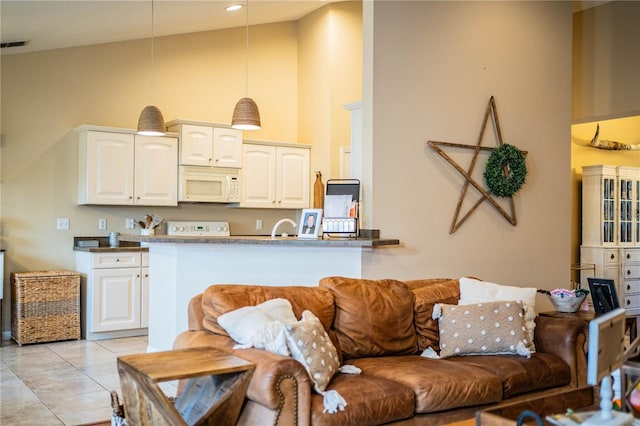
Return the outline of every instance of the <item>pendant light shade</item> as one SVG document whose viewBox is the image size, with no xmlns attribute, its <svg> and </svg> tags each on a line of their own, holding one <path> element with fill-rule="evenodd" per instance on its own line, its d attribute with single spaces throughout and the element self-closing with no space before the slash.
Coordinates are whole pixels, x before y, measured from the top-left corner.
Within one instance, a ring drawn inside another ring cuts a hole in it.
<svg viewBox="0 0 640 426">
<path fill-rule="evenodd" d="M 231 126 L 235 129 L 246 130 L 256 130 L 260 129 L 261 125 L 259 110 L 257 105 L 253 99 L 245 97 L 238 101 L 234 109 Z"/>
<path fill-rule="evenodd" d="M 249 41 L 249 23 L 248 19 L 249 11 L 249 1 L 247 0 L 246 5 L 246 22 L 245 33 L 246 37 L 245 54 L 245 96 L 238 101 L 234 109 L 231 124 L 231 128 L 242 130 L 258 130 L 261 126 L 260 116 L 257 104 L 253 99 L 248 97 L 248 63 Z"/>
<path fill-rule="evenodd" d="M 159 108 L 154 105 L 147 105 L 141 112 L 138 120 L 137 133 L 141 135 L 150 136 L 161 136 L 165 135 L 165 123 L 162 113 Z M 151 96 L 153 96 L 153 82 L 154 60 L 154 2 L 151 0 L 151 68 L 150 91 Z"/>
<path fill-rule="evenodd" d="M 141 113 L 138 122 L 137 133 L 141 135 L 152 136 L 161 136 L 165 134 L 165 122 L 161 111 L 155 105 L 149 105 L 144 108 Z"/>
</svg>

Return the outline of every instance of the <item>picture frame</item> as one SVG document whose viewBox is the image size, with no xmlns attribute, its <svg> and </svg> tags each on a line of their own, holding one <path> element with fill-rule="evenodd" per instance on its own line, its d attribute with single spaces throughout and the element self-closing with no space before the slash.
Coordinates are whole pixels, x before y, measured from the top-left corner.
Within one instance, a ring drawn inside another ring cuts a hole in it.
<svg viewBox="0 0 640 426">
<path fill-rule="evenodd" d="M 613 279 L 596 278 L 588 278 L 589 286 L 594 308 L 595 314 L 601 314 L 609 312 L 620 307 L 615 286 L 615 283 Z"/>
<path fill-rule="evenodd" d="M 298 230 L 298 238 L 303 239 L 317 239 L 322 225 L 321 224 L 323 209 L 303 209 L 300 218 Z"/>
</svg>

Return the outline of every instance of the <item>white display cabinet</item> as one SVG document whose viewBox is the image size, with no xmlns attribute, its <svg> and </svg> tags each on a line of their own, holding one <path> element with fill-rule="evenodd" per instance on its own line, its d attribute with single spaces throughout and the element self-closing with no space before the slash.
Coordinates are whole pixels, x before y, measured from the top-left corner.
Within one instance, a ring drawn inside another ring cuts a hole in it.
<svg viewBox="0 0 640 426">
<path fill-rule="evenodd" d="M 620 304 L 631 314 L 640 314 L 640 168 L 624 166 L 601 165 L 583 166 L 582 203 L 582 240 L 580 264 L 594 264 L 594 269 L 582 270 L 580 279 L 582 288 L 588 288 L 588 277 L 608 278 L 615 280 Z"/>
</svg>

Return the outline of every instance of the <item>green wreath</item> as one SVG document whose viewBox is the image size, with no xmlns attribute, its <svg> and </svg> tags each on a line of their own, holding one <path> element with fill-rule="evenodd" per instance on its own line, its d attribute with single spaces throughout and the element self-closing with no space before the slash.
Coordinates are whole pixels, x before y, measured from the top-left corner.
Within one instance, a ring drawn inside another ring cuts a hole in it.
<svg viewBox="0 0 640 426">
<path fill-rule="evenodd" d="M 493 149 L 487 161 L 484 172 L 484 177 L 487 185 L 491 192 L 497 196 L 502 197 L 510 197 L 514 194 L 521 188 L 525 181 L 527 170 L 525 158 L 524 154 L 517 147 L 507 144 L 503 144 L 498 147 Z"/>
</svg>

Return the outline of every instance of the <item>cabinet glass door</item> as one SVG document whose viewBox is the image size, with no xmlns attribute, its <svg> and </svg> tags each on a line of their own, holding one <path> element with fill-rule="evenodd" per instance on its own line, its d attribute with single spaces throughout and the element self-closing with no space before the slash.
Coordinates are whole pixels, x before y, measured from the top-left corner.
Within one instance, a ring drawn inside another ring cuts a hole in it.
<svg viewBox="0 0 640 426">
<path fill-rule="evenodd" d="M 602 223 L 603 229 L 603 243 L 614 243 L 615 225 L 615 217 L 614 213 L 615 197 L 615 179 L 611 178 L 603 178 L 603 219 Z"/>
<path fill-rule="evenodd" d="M 619 195 L 619 228 L 620 236 L 619 243 L 633 243 L 633 230 L 632 232 L 634 218 L 632 213 L 633 209 L 633 181 L 629 179 L 625 179 L 621 178 L 619 181 L 620 190 Z"/>
<path fill-rule="evenodd" d="M 635 180 L 634 207 L 633 214 L 634 216 L 635 240 L 636 243 L 640 242 L 640 180 Z"/>
</svg>

